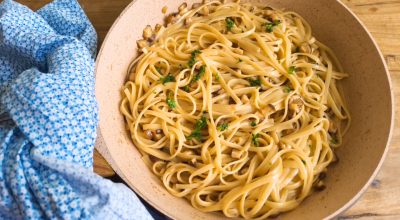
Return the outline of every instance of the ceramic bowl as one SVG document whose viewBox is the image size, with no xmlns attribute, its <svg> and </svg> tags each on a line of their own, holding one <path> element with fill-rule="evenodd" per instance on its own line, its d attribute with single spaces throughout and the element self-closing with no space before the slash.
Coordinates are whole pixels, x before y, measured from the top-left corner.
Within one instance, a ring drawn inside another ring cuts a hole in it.
<svg viewBox="0 0 400 220">
<path fill-rule="evenodd" d="M 367 188 L 374 178 L 382 164 L 387 151 L 393 123 L 393 99 L 388 71 L 379 49 L 369 33 L 357 17 L 345 6 L 340 1 L 332 0 L 253 0 L 252 2 L 271 5 L 277 8 L 283 8 L 297 12 L 309 22 L 317 39 L 326 44 L 336 53 L 346 72 L 350 74 L 349 78 L 341 82 L 353 119 L 350 130 L 344 139 L 344 144 L 336 152 L 341 161 L 335 165 L 330 167 L 326 183 L 327 187 L 324 191 L 312 194 L 297 209 L 279 216 L 283 219 L 312 219 L 333 218 L 351 206 Z M 120 92 L 125 80 L 128 65 L 137 55 L 136 41 L 141 38 L 143 29 L 149 24 L 153 26 L 158 23 L 162 23 L 164 16 L 161 12 L 162 6 L 168 6 L 169 12 L 177 10 L 178 6 L 184 1 L 172 0 L 134 0 L 122 13 L 116 21 L 106 37 L 98 56 L 96 71 L 96 94 L 99 104 L 100 113 L 99 136 L 96 147 L 116 171 L 137 194 L 164 214 L 174 219 L 220 219 L 225 218 L 219 213 L 203 213 L 193 208 L 185 199 L 172 196 L 164 188 L 161 182 L 143 163 L 140 154 L 131 141 L 125 128 L 124 120 L 119 111 L 121 97 Z M 186 1 L 190 6 L 194 1 Z"/>
</svg>

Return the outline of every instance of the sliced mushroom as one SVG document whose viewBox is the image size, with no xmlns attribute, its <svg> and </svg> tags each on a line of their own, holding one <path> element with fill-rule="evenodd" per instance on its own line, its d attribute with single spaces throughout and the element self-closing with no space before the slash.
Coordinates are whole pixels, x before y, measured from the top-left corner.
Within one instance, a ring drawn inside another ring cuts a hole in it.
<svg viewBox="0 0 400 220">
<path fill-rule="evenodd" d="M 304 104 L 303 100 L 302 99 L 299 95 L 295 95 L 291 97 L 289 101 L 289 109 L 293 111 L 295 113 L 299 113 L 301 110 Z"/>
<path fill-rule="evenodd" d="M 187 17 L 184 22 L 185 26 L 189 26 L 192 22 L 192 17 Z"/>
<path fill-rule="evenodd" d="M 156 24 L 155 29 L 156 34 L 157 33 L 161 30 L 162 26 L 161 24 Z"/>
<path fill-rule="evenodd" d="M 150 130 L 146 130 L 145 133 L 148 139 L 152 140 L 154 136 L 153 132 Z"/>
<path fill-rule="evenodd" d="M 143 31 L 143 37 L 146 41 L 147 40 L 153 35 L 153 31 L 150 25 L 147 25 L 145 29 Z"/>
<path fill-rule="evenodd" d="M 188 11 L 187 8 L 187 3 L 185 2 L 181 4 L 178 9 L 179 10 L 179 14 L 182 15 Z"/>
<path fill-rule="evenodd" d="M 142 49 L 148 46 L 148 42 L 147 41 L 142 39 L 143 40 L 138 40 L 137 43 L 138 48 L 139 46 L 139 49 Z"/>
<path fill-rule="evenodd" d="M 180 16 L 178 13 L 171 13 L 166 19 L 166 24 L 169 25 L 167 24 L 172 24 L 176 23 L 178 19 Z"/>
<path fill-rule="evenodd" d="M 321 180 L 317 182 L 314 187 L 317 191 L 323 191 L 326 187 L 323 181 L 324 180 Z"/>
</svg>

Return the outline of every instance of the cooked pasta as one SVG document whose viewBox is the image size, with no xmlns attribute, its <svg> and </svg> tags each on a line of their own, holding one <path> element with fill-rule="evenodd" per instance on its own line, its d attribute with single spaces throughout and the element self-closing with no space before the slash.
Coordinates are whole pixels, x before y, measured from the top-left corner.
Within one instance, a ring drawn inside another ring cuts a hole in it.
<svg viewBox="0 0 400 220">
<path fill-rule="evenodd" d="M 142 154 L 144 161 L 161 180 L 166 189 L 174 196 L 186 198 L 197 209 L 205 212 L 220 211 L 227 217 L 242 217 L 248 219 L 262 219 L 296 208 L 314 189 L 323 189 L 328 165 L 337 160 L 333 150 L 342 143 L 342 138 L 350 124 L 350 115 L 336 82 L 347 77 L 332 51 L 313 37 L 310 25 L 299 15 L 294 12 L 277 10 L 270 7 L 213 1 L 202 4 L 196 4 L 190 10 L 185 3 L 179 8 L 179 12 L 169 15 L 166 26 L 157 25 L 154 31 L 149 25 L 144 31 L 144 39 L 137 42 L 142 54 L 133 61 L 128 71 L 128 79 L 122 90 L 121 111 L 125 118 L 133 143 Z"/>
</svg>

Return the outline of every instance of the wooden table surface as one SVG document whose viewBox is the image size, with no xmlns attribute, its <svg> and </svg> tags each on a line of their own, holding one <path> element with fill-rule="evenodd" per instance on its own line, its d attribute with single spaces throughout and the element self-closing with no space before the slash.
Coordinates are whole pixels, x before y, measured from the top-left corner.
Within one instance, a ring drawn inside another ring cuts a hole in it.
<svg viewBox="0 0 400 220">
<path fill-rule="evenodd" d="M 396 107 L 396 114 L 394 134 L 387 158 L 378 176 L 366 193 L 362 197 L 354 206 L 342 215 L 339 219 L 400 219 L 400 129 L 400 103 L 395 103 Z M 392 79 L 396 101 L 400 96 L 400 0 L 344 0 L 342 1 L 354 11 L 364 23 L 377 41 L 384 55 L 389 67 Z M 95 27 L 99 37 L 99 44 L 100 46 L 109 28 L 125 6 L 129 4 L 132 0 L 79 0 L 82 6 Z M 99 153 L 95 151 L 94 156 L 94 168 L 95 172 L 105 177 L 116 175 Z M 16 0 L 27 5 L 33 9 L 37 9 L 51 0 Z"/>
</svg>

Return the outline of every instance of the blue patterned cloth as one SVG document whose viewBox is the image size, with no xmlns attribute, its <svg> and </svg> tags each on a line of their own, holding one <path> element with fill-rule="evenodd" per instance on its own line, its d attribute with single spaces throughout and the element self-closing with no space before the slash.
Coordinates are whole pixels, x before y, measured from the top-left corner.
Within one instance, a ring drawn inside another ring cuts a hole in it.
<svg viewBox="0 0 400 220">
<path fill-rule="evenodd" d="M 94 92 L 94 59 L 96 48 L 96 33 L 76 0 L 57 0 L 36 12 L 10 0 L 5 0 L 0 5 L 0 215 L 0 219 L 152 219 L 147 211 L 134 193 L 122 184 L 115 184 L 98 176 L 92 172 L 92 158 L 98 120 L 97 105 Z"/>
</svg>

